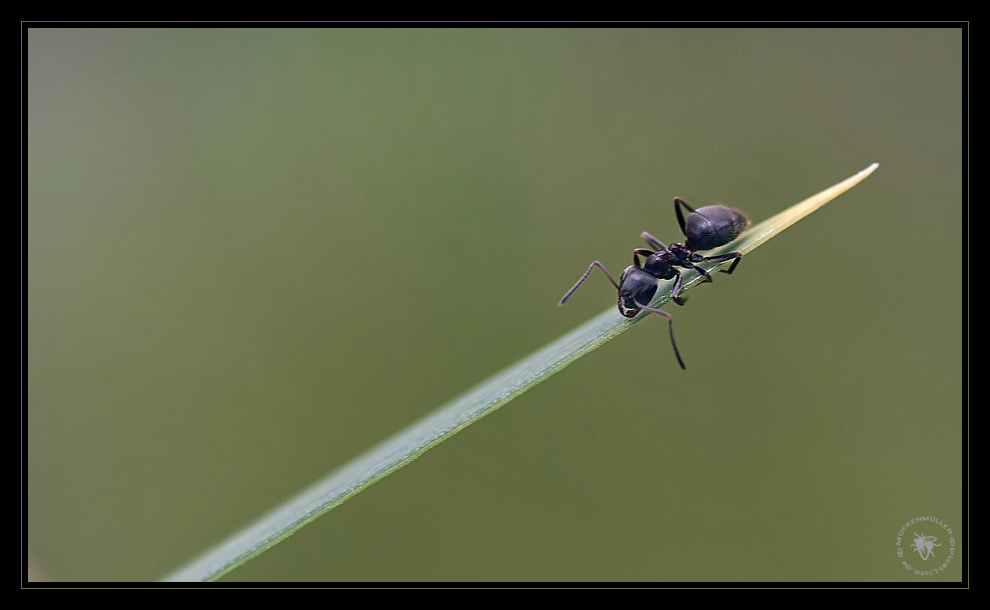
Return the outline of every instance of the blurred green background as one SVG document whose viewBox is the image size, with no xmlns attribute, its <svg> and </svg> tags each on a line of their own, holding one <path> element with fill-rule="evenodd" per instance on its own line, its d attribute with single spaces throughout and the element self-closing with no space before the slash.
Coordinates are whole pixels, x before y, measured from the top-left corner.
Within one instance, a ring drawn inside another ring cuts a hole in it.
<svg viewBox="0 0 990 610">
<path fill-rule="evenodd" d="M 878 161 L 881 168 L 866 181 L 744 259 L 735 274 L 692 290 L 686 307 L 669 306 L 688 371 L 677 368 L 662 320 L 647 320 L 232 573 L 225 581 L 959 581 L 961 561 L 928 578 L 903 569 L 896 534 L 908 520 L 929 515 L 962 532 L 962 32 L 958 29 L 214 29 L 32 29 L 28 31 L 27 378 L 28 551 L 39 578 L 70 581 L 154 580 L 179 567 L 359 453 L 616 302 L 614 289 L 597 272 L 563 309 L 556 302 L 595 258 L 619 274 L 644 229 L 670 242 L 680 237 L 670 200 L 733 205 L 758 222 Z M 917 533 L 949 539 L 941 528 L 920 526 Z"/>
</svg>

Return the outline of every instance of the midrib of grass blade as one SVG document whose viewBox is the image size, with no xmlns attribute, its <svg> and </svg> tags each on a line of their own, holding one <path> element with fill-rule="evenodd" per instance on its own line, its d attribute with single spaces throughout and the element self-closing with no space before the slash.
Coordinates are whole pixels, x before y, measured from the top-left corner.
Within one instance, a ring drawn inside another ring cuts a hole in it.
<svg viewBox="0 0 990 610">
<path fill-rule="evenodd" d="M 165 581 L 205 581 L 218 579 L 276 544 L 364 489 L 415 459 L 429 449 L 498 408 L 625 330 L 645 315 L 627 320 L 611 307 L 582 325 L 485 381 L 370 449 L 182 568 L 166 577 Z M 864 179 L 879 167 L 873 164 L 861 172 L 751 227 L 732 243 L 710 253 L 740 251 L 746 254 Z M 673 281 L 664 281 L 653 301 L 654 307 L 668 301 Z M 700 278 L 696 275 L 684 283 L 683 293 Z"/>
</svg>

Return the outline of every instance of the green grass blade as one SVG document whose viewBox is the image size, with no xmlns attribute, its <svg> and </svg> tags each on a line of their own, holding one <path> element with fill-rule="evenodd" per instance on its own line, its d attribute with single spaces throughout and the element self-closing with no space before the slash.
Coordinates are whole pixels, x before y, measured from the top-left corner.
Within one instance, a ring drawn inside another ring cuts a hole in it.
<svg viewBox="0 0 990 610">
<path fill-rule="evenodd" d="M 217 579 L 253 558 L 374 483 L 410 462 L 434 446 L 498 408 L 625 330 L 645 315 L 631 320 L 623 317 L 611 307 L 576 329 L 533 353 L 354 459 L 259 520 L 166 578 L 167 581 L 205 581 Z M 750 228 L 731 244 L 712 251 L 713 254 L 732 251 L 749 252 L 786 228 L 852 187 L 876 170 L 876 163 L 850 178 L 825 190 Z M 657 306 L 668 300 L 673 281 L 662 282 L 652 305 Z M 685 276 L 683 292 L 700 279 L 696 273 L 689 279 Z"/>
</svg>

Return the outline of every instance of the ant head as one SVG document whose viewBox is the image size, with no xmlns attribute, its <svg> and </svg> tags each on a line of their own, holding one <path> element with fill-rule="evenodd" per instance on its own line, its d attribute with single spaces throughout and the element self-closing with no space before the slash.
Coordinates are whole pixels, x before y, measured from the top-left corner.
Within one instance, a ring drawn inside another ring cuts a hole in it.
<svg viewBox="0 0 990 610">
<path fill-rule="evenodd" d="M 639 267 L 631 264 L 625 270 L 620 278 L 618 296 L 618 309 L 620 314 L 630 319 L 637 315 L 644 305 L 649 304 L 658 289 L 658 282 L 657 278 Z"/>
</svg>

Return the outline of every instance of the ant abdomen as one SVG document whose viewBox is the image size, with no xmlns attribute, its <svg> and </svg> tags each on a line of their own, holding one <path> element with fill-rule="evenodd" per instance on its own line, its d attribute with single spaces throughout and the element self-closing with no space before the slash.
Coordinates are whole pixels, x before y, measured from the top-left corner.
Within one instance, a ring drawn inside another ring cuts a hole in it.
<svg viewBox="0 0 990 610">
<path fill-rule="evenodd" d="M 675 198 L 675 207 L 682 230 L 686 237 L 685 245 L 692 251 L 712 249 L 729 243 L 738 237 L 749 225 L 749 219 L 738 210 L 722 205 L 705 206 L 697 209 L 691 209 L 681 198 Z M 691 211 L 686 218 L 682 217 L 679 204 Z"/>
</svg>

